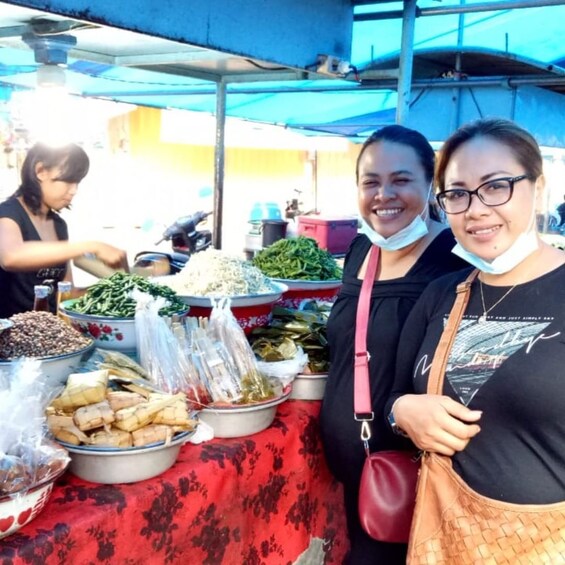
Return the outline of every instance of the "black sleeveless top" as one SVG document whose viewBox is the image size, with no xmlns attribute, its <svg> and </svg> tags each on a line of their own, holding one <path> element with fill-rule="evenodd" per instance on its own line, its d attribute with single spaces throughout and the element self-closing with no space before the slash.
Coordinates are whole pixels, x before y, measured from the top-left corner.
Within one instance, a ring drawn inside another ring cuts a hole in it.
<svg viewBox="0 0 565 565">
<path fill-rule="evenodd" d="M 34 301 L 34 285 L 42 284 L 47 280 L 54 280 L 56 285 L 57 281 L 64 280 L 68 264 L 63 263 L 53 266 L 31 271 L 11 272 L 6 271 L 0 267 L 0 318 L 6 318 L 17 313 L 32 310 Z M 23 241 L 41 241 L 39 234 L 25 210 L 17 198 L 12 197 L 0 204 L 0 218 L 10 218 L 19 225 Z M 56 233 L 59 240 L 68 240 L 68 231 L 66 223 L 56 212 L 50 212 L 54 221 Z M 50 310 L 55 314 L 56 304 L 56 291 L 50 297 Z"/>
</svg>

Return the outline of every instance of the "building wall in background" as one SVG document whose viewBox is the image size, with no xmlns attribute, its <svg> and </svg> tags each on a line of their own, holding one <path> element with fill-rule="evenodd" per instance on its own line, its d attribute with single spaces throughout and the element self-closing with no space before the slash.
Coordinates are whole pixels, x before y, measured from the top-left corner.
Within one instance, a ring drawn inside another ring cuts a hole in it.
<svg viewBox="0 0 565 565">
<path fill-rule="evenodd" d="M 82 184 L 97 185 L 95 190 L 81 189 L 91 208 L 93 196 L 106 203 L 95 221 L 103 220 L 107 235 L 128 227 L 139 235 L 138 239 L 150 240 L 149 235 L 157 234 L 177 217 L 201 209 L 211 209 L 214 178 L 214 147 L 162 142 L 160 138 L 161 124 L 161 110 L 148 108 L 138 108 L 128 114 L 114 118 L 109 123 L 109 155 L 91 156 L 93 163 L 92 171 Z M 249 230 L 248 217 L 254 202 L 274 202 L 279 205 L 283 216 L 286 202 L 297 195 L 295 191 L 299 189 L 304 211 L 315 208 L 325 214 L 343 215 L 346 209 L 355 214 L 356 207 L 354 165 L 358 148 L 351 143 L 348 152 L 316 152 L 316 162 L 312 161 L 313 151 L 302 150 L 226 147 L 224 187 L 223 249 L 240 254 L 243 250 L 245 233 Z M 101 162 L 105 157 L 108 161 L 107 166 Z"/>
</svg>

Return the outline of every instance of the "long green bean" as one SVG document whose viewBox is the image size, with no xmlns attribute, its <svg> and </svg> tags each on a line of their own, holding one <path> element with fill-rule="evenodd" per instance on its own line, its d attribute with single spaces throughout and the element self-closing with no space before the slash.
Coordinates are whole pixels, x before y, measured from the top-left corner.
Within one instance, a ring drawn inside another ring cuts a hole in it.
<svg viewBox="0 0 565 565">
<path fill-rule="evenodd" d="M 103 279 L 91 286 L 81 298 L 67 306 L 67 309 L 79 313 L 100 316 L 126 318 L 133 318 L 135 314 L 136 302 L 130 295 L 131 291 L 136 288 L 153 296 L 161 296 L 167 299 L 168 304 L 158 312 L 163 316 L 169 316 L 175 313 L 186 311 L 188 308 L 171 288 L 153 283 L 147 279 L 140 276 L 118 272 L 107 278 Z"/>
</svg>

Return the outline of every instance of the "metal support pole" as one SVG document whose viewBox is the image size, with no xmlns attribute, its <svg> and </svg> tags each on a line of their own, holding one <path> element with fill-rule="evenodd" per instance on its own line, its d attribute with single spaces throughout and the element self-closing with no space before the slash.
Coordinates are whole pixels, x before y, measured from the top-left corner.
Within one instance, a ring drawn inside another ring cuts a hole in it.
<svg viewBox="0 0 565 565">
<path fill-rule="evenodd" d="M 463 46 L 465 23 L 465 13 L 460 13 L 458 20 L 458 27 L 457 44 L 458 50 L 456 54 L 455 69 L 455 80 L 461 80 L 462 58 L 461 50 Z M 451 126 L 451 130 L 454 131 L 459 127 L 461 116 L 461 98 L 462 94 L 460 88 L 454 88 L 453 90 L 454 110 L 452 115 L 453 117 Z M 460 0 L 461 5 L 465 5 L 465 0 Z"/>
<path fill-rule="evenodd" d="M 544 7 L 565 5 L 565 0 L 508 0 L 497 2 L 484 2 L 476 4 L 471 4 L 463 6 L 452 6 L 421 8 L 417 9 L 417 17 L 446 15 L 462 13 L 497 11 L 515 9 Z M 388 11 L 359 13 L 354 15 L 354 22 L 365 21 L 371 21 L 391 19 L 397 19 L 403 16 L 400 10 L 390 10 Z"/>
<path fill-rule="evenodd" d="M 224 185 L 225 142 L 226 97 L 226 82 L 222 79 L 217 82 L 216 99 L 216 134 L 214 172 L 214 204 L 213 217 L 214 221 L 213 242 L 214 248 L 221 249 L 222 243 L 222 229 L 223 207 Z"/>
<path fill-rule="evenodd" d="M 404 4 L 402 26 L 401 48 L 400 52 L 398 86 L 398 98 L 396 114 L 396 124 L 404 124 L 408 118 L 410 99 L 412 78 L 413 60 L 413 45 L 417 0 L 405 0 Z"/>
<path fill-rule="evenodd" d="M 484 2 L 475 4 L 471 4 L 463 6 L 453 6 L 422 8 L 421 12 L 421 16 L 444 15 L 462 13 L 493 11 L 528 8 L 533 8 L 547 6 L 557 6 L 565 4 L 564 0 L 508 0 L 496 2 Z"/>
</svg>

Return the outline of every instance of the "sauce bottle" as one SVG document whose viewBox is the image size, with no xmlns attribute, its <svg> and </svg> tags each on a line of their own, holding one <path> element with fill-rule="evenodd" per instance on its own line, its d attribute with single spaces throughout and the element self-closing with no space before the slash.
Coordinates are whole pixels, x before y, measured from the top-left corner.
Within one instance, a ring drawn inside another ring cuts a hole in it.
<svg viewBox="0 0 565 565">
<path fill-rule="evenodd" d="M 45 285 L 34 285 L 34 300 L 33 311 L 50 311 L 49 304 L 49 295 L 51 294 L 51 290 L 49 286 Z"/>
<path fill-rule="evenodd" d="M 69 281 L 59 281 L 57 284 L 57 290 L 56 311 L 58 315 L 60 315 L 60 311 L 59 307 L 61 303 L 71 298 L 72 287 L 72 283 Z"/>
</svg>

